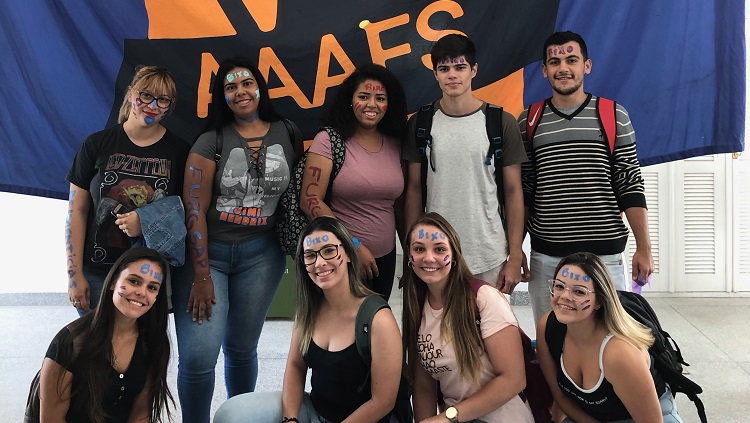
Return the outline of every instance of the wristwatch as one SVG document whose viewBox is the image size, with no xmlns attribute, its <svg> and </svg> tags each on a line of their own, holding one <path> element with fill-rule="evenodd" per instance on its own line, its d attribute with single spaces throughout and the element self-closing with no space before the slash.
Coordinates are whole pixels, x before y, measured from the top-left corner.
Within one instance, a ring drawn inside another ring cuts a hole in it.
<svg viewBox="0 0 750 423">
<path fill-rule="evenodd" d="M 445 415 L 448 420 L 452 423 L 458 423 L 458 410 L 453 406 L 449 406 L 445 411 Z"/>
</svg>

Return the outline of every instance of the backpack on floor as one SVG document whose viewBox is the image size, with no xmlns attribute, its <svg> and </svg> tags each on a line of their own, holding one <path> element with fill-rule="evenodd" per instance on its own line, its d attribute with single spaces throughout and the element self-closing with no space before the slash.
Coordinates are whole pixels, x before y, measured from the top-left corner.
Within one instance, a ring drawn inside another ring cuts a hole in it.
<svg viewBox="0 0 750 423">
<path fill-rule="evenodd" d="M 363 359 L 365 364 L 369 369 L 372 361 L 371 350 L 371 339 L 370 330 L 375 314 L 382 308 L 391 308 L 382 296 L 376 294 L 368 296 L 359 308 L 355 321 L 355 343 L 359 354 Z M 402 374 L 400 382 L 395 405 L 391 417 L 391 421 L 395 420 L 400 423 L 410 423 L 414 421 L 413 412 L 411 404 L 411 389 L 406 379 Z M 369 370 L 364 382 L 356 390 L 360 392 L 365 389 L 370 383 L 370 372 Z"/>
<path fill-rule="evenodd" d="M 289 185 L 287 189 L 281 196 L 279 200 L 280 209 L 276 225 L 276 229 L 281 247 L 284 254 L 294 257 L 300 235 L 309 221 L 300 208 L 300 202 L 302 191 L 302 182 L 308 151 L 305 152 L 295 165 L 291 173 Z M 323 128 L 328 134 L 331 142 L 332 168 L 324 201 L 329 204 L 333 182 L 343 165 L 345 157 L 345 142 L 337 131 L 330 126 Z"/>
<path fill-rule="evenodd" d="M 505 199 L 504 192 L 502 165 L 503 147 L 503 132 L 502 128 L 503 108 L 488 103 L 485 111 L 486 129 L 490 145 L 484 164 L 489 166 L 495 159 L 495 170 L 494 174 L 501 217 L 505 221 L 504 204 Z M 428 166 L 434 172 L 436 167 L 427 153 L 427 148 L 432 149 L 431 127 L 435 110 L 434 103 L 430 103 L 421 107 L 412 118 L 416 120 L 415 137 L 421 164 L 421 182 L 422 206 L 425 207 L 427 191 L 426 186 Z"/>
<path fill-rule="evenodd" d="M 652 331 L 654 338 L 654 343 L 649 349 L 649 353 L 653 357 L 655 366 L 658 372 L 671 389 L 673 396 L 680 392 L 684 393 L 690 400 L 694 402 L 700 419 L 702 423 L 707 423 L 707 419 L 704 405 L 697 395 L 703 392 L 702 388 L 683 374 L 683 366 L 690 366 L 683 359 L 680 348 L 671 336 L 662 327 L 655 312 L 645 298 L 638 294 L 624 291 L 618 291 L 619 300 L 629 315 Z"/>
<path fill-rule="evenodd" d="M 553 401 L 553 397 L 542 371 L 536 355 L 536 351 L 532 344 L 531 340 L 519 326 L 519 330 L 523 349 L 526 380 L 526 386 L 523 391 L 518 394 L 522 399 L 528 401 L 530 407 L 534 418 L 535 423 L 548 423 L 552 422 L 551 408 Z M 481 287 L 489 284 L 474 277 L 471 281 L 471 288 L 476 298 L 478 292 Z M 481 322 L 481 317 L 477 306 L 475 304 L 476 325 L 479 330 Z"/>
</svg>

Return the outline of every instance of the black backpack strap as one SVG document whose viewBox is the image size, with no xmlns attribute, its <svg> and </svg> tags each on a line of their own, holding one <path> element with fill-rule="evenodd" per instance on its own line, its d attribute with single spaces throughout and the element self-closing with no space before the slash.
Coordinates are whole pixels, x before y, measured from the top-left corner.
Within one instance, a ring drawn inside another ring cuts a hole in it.
<svg viewBox="0 0 750 423">
<path fill-rule="evenodd" d="M 214 156 L 214 160 L 217 164 L 221 159 L 221 154 L 223 150 L 223 128 L 216 128 L 215 132 L 216 134 L 216 147 Z"/>
<path fill-rule="evenodd" d="M 284 118 L 280 119 L 285 126 L 294 151 L 294 155 L 295 163 L 298 161 L 302 154 L 304 149 L 302 135 L 298 127 L 289 120 Z"/>
<path fill-rule="evenodd" d="M 559 322 L 556 318 L 554 312 L 550 312 L 548 316 L 545 331 L 545 339 L 550 353 L 555 363 L 559 363 L 560 358 L 562 354 L 562 348 L 565 336 L 567 331 L 567 327 Z"/>
<path fill-rule="evenodd" d="M 503 117 L 503 108 L 498 106 L 488 104 L 485 111 L 486 127 L 488 138 L 490 142 L 489 149 L 484 164 L 489 166 L 494 159 L 495 168 L 494 172 L 501 219 L 505 221 L 504 208 L 504 203 L 505 199 L 504 195 L 503 172 L 502 157 L 503 159 L 503 129 L 502 125 Z"/>
<path fill-rule="evenodd" d="M 429 103 L 421 107 L 416 113 L 415 139 L 420 158 L 420 163 L 422 203 L 423 207 L 426 206 L 426 196 L 427 192 L 426 187 L 427 172 L 428 164 L 435 172 L 435 165 L 430 159 L 427 149 L 432 149 L 432 145 L 431 128 L 433 117 L 435 110 L 434 103 Z"/>
<path fill-rule="evenodd" d="M 358 353 L 362 358 L 364 363 L 368 368 L 367 376 L 362 384 L 357 389 L 358 392 L 362 392 L 370 381 L 370 368 L 372 360 L 371 351 L 371 329 L 373 320 L 376 313 L 383 308 L 391 308 L 382 296 L 376 294 L 366 297 L 359 309 L 355 321 L 355 342 Z"/>
</svg>

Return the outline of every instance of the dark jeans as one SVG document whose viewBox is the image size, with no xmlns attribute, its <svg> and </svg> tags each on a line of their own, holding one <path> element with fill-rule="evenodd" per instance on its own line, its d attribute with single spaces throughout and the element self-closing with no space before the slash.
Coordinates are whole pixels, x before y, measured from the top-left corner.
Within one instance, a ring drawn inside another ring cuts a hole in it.
<svg viewBox="0 0 750 423">
<path fill-rule="evenodd" d="M 366 281 L 366 286 L 382 296 L 388 301 L 390 296 L 395 276 L 396 258 L 396 250 L 395 247 L 392 251 L 384 256 L 375 259 L 379 274 L 371 280 Z"/>
</svg>

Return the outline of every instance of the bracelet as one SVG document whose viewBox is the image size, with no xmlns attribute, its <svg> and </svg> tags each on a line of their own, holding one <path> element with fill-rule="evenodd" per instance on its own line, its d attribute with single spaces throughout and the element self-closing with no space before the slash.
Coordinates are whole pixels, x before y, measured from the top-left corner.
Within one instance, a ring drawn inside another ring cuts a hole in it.
<svg viewBox="0 0 750 423">
<path fill-rule="evenodd" d="M 299 423 L 299 421 L 297 417 L 283 417 L 282 423 L 294 422 Z"/>
<path fill-rule="evenodd" d="M 202 278 L 197 282 L 201 283 L 199 282 L 204 282 L 211 278 L 211 277 L 210 273 L 208 276 Z M 195 283 L 194 281 L 191 285 L 191 286 L 195 285 Z"/>
<path fill-rule="evenodd" d="M 359 242 L 358 238 L 353 236 L 352 238 L 353 246 L 354 244 L 354 249 L 357 250 L 360 246 L 360 240 Z"/>
</svg>

